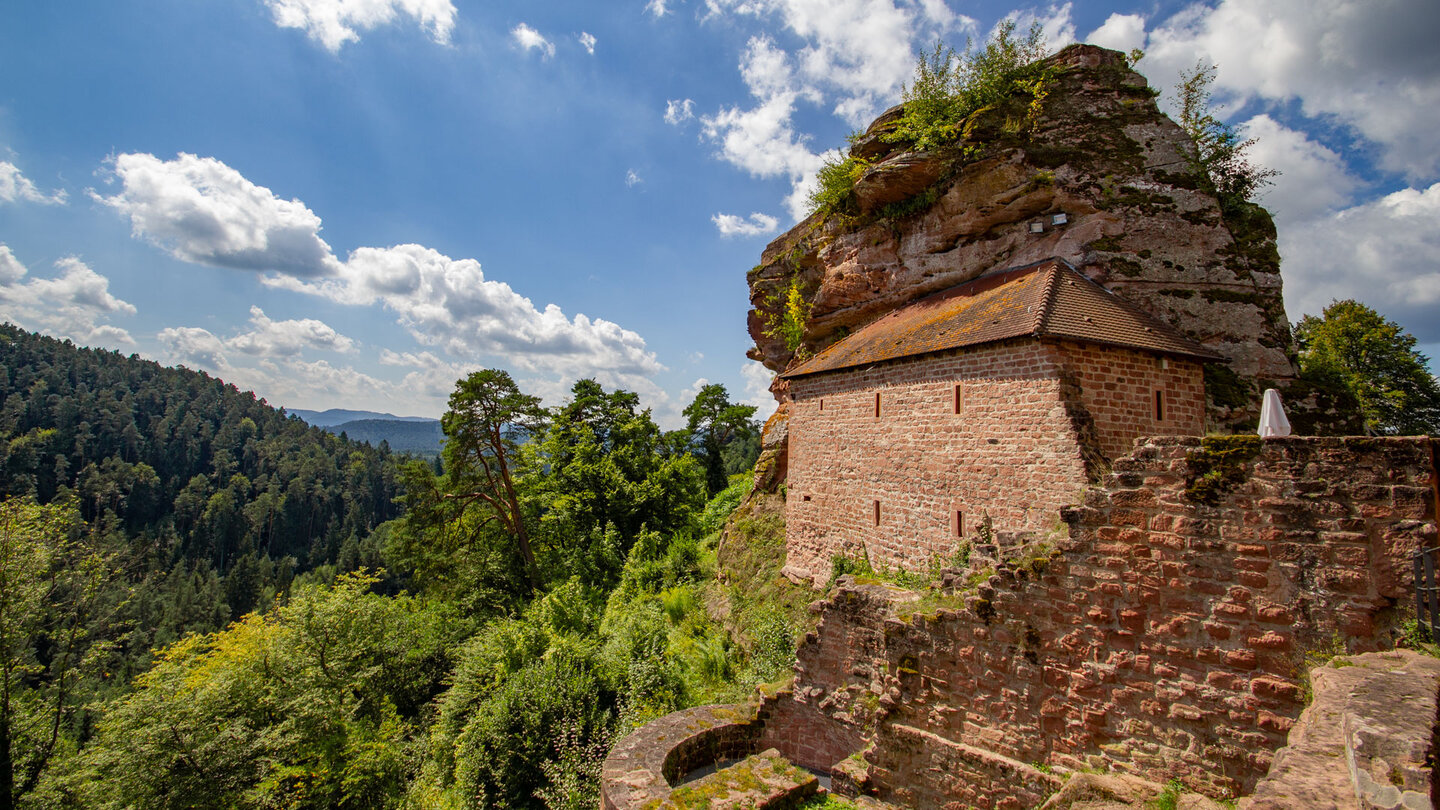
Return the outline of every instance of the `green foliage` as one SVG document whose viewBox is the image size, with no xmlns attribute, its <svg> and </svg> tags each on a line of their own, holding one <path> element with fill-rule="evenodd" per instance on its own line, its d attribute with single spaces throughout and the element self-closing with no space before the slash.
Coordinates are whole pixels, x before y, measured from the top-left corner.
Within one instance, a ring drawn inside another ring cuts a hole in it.
<svg viewBox="0 0 1440 810">
<path fill-rule="evenodd" d="M 1349 652 L 1345 643 L 1338 633 L 1333 633 L 1330 637 L 1322 639 L 1305 649 L 1301 650 L 1298 665 L 1301 684 L 1302 701 L 1307 707 L 1313 700 L 1312 669 L 1328 665 L 1339 668 L 1352 665 L 1342 657 Z"/>
<path fill-rule="evenodd" d="M 853 191 L 856 183 L 870 167 L 869 161 L 853 156 L 843 156 L 839 153 L 832 153 L 826 157 L 817 174 L 817 183 L 807 199 L 808 210 L 845 213 L 853 213 Z"/>
<path fill-rule="evenodd" d="M 1321 317 L 1306 314 L 1295 328 L 1302 374 L 1310 379 L 1333 382 L 1348 390 L 1358 400 L 1368 431 L 1390 435 L 1440 434 L 1440 384 L 1427 368 L 1429 360 L 1416 349 L 1416 338 L 1366 305 L 1349 299 L 1327 305 Z"/>
<path fill-rule="evenodd" d="M 722 386 L 707 386 L 687 410 L 689 430 L 663 434 L 633 394 L 581 380 L 565 406 L 544 410 L 502 371 L 484 371 L 459 382 L 444 424 L 450 440 L 442 462 L 410 462 L 315 431 L 210 378 L 6 330 L 0 337 L 0 490 L 27 496 L 0 502 L 0 645 L 10 657 L 6 722 L 21 722 L 13 781 L 31 806 L 112 807 L 362 808 L 594 807 L 601 761 L 618 734 L 646 720 L 695 703 L 733 701 L 789 668 L 809 592 L 778 578 L 784 527 L 774 513 L 750 520 L 746 590 L 730 594 L 714 578 L 717 531 L 748 494 L 753 476 L 723 477 L 750 468 L 760 447 L 752 407 L 732 404 Z M 353 573 L 382 562 L 397 569 L 393 574 Z M 707 479 L 720 483 L 707 506 Z"/>
<path fill-rule="evenodd" d="M 798 280 L 792 280 L 783 302 L 775 301 L 771 304 L 777 311 L 773 321 L 765 331 L 765 335 L 783 341 L 789 351 L 793 352 L 801 347 L 811 308 L 810 303 L 805 300 L 801 292 Z"/>
<path fill-rule="evenodd" d="M 978 111 L 1002 103 L 1017 94 L 1030 98 L 1023 118 L 1006 125 L 1017 131 L 1035 123 L 1054 76 L 1054 69 L 1036 63 L 1046 56 L 1043 31 L 1037 22 L 1023 37 L 1016 37 L 1014 21 L 1006 20 L 998 25 L 993 36 L 978 50 L 968 46 L 962 55 L 938 41 L 933 51 L 918 57 L 915 78 L 904 90 L 904 111 L 895 128 L 881 136 L 883 141 L 906 144 L 915 151 L 955 148 L 962 135 L 966 120 Z M 821 164 L 815 189 L 808 198 L 809 210 L 854 214 L 853 187 L 871 165 L 866 159 L 836 154 Z"/>
<path fill-rule="evenodd" d="M 142 575 L 166 571 L 182 560 L 193 566 L 203 560 L 221 576 L 249 552 L 277 561 L 288 556 L 301 571 L 333 561 L 346 537 L 367 535 L 376 525 L 397 516 L 395 464 L 389 453 L 339 439 L 270 407 L 266 402 L 208 375 L 72 344 L 0 325 L 0 494 L 27 495 L 46 505 L 66 491 L 75 493 L 82 519 L 133 539 L 134 554 L 125 567 Z"/>
<path fill-rule="evenodd" d="M 1434 657 L 1440 657 L 1440 645 L 1436 644 L 1429 626 L 1413 617 L 1402 622 L 1397 646 L 1418 651 Z"/>
<path fill-rule="evenodd" d="M 1194 142 L 1195 150 L 1189 157 L 1193 168 L 1208 179 L 1227 214 L 1237 213 L 1244 202 L 1251 200 L 1260 189 L 1270 184 L 1278 172 L 1252 163 L 1246 154 L 1256 139 L 1242 140 L 1230 125 L 1216 118 L 1212 111 L 1210 87 L 1215 77 L 1215 66 L 1198 62 L 1191 72 L 1182 75 L 1180 84 L 1176 86 L 1181 116 L 1180 125 Z"/>
<path fill-rule="evenodd" d="M 704 464 L 708 497 L 714 497 L 728 486 L 723 454 L 725 446 L 741 437 L 756 433 L 760 430 L 753 419 L 757 407 L 732 403 L 725 387 L 720 384 L 706 384 L 697 394 L 694 400 L 682 411 L 687 419 L 687 428 Z"/>
<path fill-rule="evenodd" d="M 558 763 L 568 756 L 572 763 L 594 762 L 594 748 L 608 749 L 613 730 L 613 712 L 616 696 L 601 668 L 596 644 L 582 636 L 562 633 L 552 637 L 541 655 L 531 656 L 510 676 L 495 682 L 484 656 L 467 649 L 454 677 L 454 684 L 440 702 L 432 749 L 444 789 L 459 799 L 460 806 L 482 808 L 541 807 L 537 792 L 567 801 L 574 798 L 569 785 L 552 783 L 542 763 Z M 588 778 L 590 806 L 596 801 L 593 771 Z"/>
<path fill-rule="evenodd" d="M 892 142 L 908 142 L 918 152 L 950 145 L 959 136 L 963 122 L 977 111 L 1003 101 L 1017 91 L 1027 94 L 1036 102 L 1043 101 L 1045 89 L 1053 74 L 1036 63 L 1046 56 L 1043 32 L 1038 22 L 1021 38 L 1015 36 L 1015 22 L 1006 19 L 998 25 L 993 36 L 978 50 L 968 47 L 962 55 L 938 41 L 932 53 L 922 55 L 917 63 L 915 80 L 904 91 L 905 111 L 896 128 L 883 139 Z"/>
<path fill-rule="evenodd" d="M 84 531 L 73 504 L 39 505 L 29 499 L 7 498 L 0 502 L 0 742 L 0 806 L 12 807 L 37 788 L 55 756 L 74 745 L 70 735 L 88 692 L 84 677 L 97 662 L 96 615 L 104 606 L 104 587 L 113 573 L 113 559 L 95 544 L 95 534 Z"/>
<path fill-rule="evenodd" d="M 1202 438 L 1200 449 L 1187 454 L 1186 496 L 1193 501 L 1210 505 L 1217 505 L 1221 497 L 1245 481 L 1245 465 L 1259 453 L 1263 446 L 1263 441 L 1258 435 L 1247 435 L 1209 436 Z"/>
<path fill-rule="evenodd" d="M 456 640 L 466 634 L 466 623 L 450 609 L 407 597 L 387 597 L 370 592 L 379 579 L 366 573 L 341 576 L 332 587 L 298 588 L 290 602 L 265 615 L 252 615 L 218 633 L 191 636 L 164 651 L 154 668 L 136 680 L 134 692 L 111 704 L 85 757 L 85 768 L 71 776 L 90 807 L 383 808 L 397 806 L 406 781 L 418 770 L 424 708 L 441 691 Z"/>
<path fill-rule="evenodd" d="M 832 556 L 832 568 L 829 582 L 832 586 L 840 576 L 850 575 L 862 580 L 890 583 L 906 589 L 921 591 L 929 587 L 933 578 L 931 571 L 921 573 L 908 571 L 899 567 L 893 569 L 883 566 L 873 566 L 867 555 L 860 557 L 851 557 L 841 554 Z"/>
<path fill-rule="evenodd" d="M 1177 810 L 1180 798 L 1184 792 L 1184 786 L 1177 780 L 1171 780 L 1167 782 L 1162 792 L 1146 804 L 1150 810 Z"/>
<path fill-rule="evenodd" d="M 444 527 L 473 537 L 493 524 L 513 542 L 519 558 L 518 563 L 533 592 L 541 586 L 541 576 L 529 538 L 529 529 L 511 469 L 511 459 L 517 454 L 518 442 L 540 431 L 546 417 L 537 397 L 523 394 L 506 371 L 486 368 L 458 381 L 441 424 L 447 438 L 443 456 L 446 472 L 443 500 L 458 507 Z"/>
<path fill-rule="evenodd" d="M 856 810 L 857 805 L 831 793 L 813 797 L 798 806 L 799 810 Z"/>
<path fill-rule="evenodd" d="M 730 476 L 730 485 L 714 496 L 706 505 L 699 518 L 698 530 L 703 537 L 719 531 L 731 514 L 752 492 L 754 481 L 754 474 L 746 472 Z"/>
</svg>

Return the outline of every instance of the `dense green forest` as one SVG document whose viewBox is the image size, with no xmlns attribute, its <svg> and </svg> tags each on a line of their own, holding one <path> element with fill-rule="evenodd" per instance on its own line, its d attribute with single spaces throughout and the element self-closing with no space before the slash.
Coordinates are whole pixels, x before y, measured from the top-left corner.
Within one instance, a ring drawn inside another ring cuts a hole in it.
<svg viewBox="0 0 1440 810">
<path fill-rule="evenodd" d="M 151 808 L 594 807 L 598 765 L 617 736 L 651 718 L 694 703 L 736 699 L 788 671 L 805 596 L 776 579 L 779 517 L 759 505 L 731 522 L 725 548 L 717 548 L 721 526 L 746 496 L 759 439 L 752 408 L 731 403 L 722 386 L 706 386 L 686 410 L 686 429 L 662 432 L 632 394 L 580 380 L 561 407 L 545 408 L 502 371 L 484 370 L 458 382 L 443 423 L 447 441 L 440 459 L 415 459 L 332 436 L 206 375 L 6 328 L 0 331 L 0 490 L 0 808 Z"/>
</svg>

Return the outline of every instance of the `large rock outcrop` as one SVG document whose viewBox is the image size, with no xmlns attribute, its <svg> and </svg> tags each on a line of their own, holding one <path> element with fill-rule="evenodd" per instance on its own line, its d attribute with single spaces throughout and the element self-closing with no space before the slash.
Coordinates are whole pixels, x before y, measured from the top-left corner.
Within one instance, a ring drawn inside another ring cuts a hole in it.
<svg viewBox="0 0 1440 810">
<path fill-rule="evenodd" d="M 750 274 L 752 356 L 777 372 L 897 307 L 989 272 L 1058 256 L 1230 360 L 1210 373 L 1210 425 L 1223 430 L 1253 419 L 1260 386 L 1285 385 L 1296 377 L 1293 346 L 1283 304 L 1273 222 L 1261 207 L 1239 201 L 1224 207 L 1186 155 L 1193 147 L 1185 132 L 1157 109 L 1154 93 L 1118 52 L 1077 44 L 1049 59 L 1058 70 L 1039 100 L 1018 92 L 1013 103 L 983 108 L 966 121 L 954 146 L 926 153 L 884 140 L 902 114 L 899 106 L 885 113 L 854 144 L 850 153 L 869 162 L 845 211 L 818 212 L 772 242 Z M 798 289 L 810 307 L 800 346 L 793 352 L 774 328 L 792 286 Z M 775 392 L 784 401 L 783 382 Z"/>
</svg>

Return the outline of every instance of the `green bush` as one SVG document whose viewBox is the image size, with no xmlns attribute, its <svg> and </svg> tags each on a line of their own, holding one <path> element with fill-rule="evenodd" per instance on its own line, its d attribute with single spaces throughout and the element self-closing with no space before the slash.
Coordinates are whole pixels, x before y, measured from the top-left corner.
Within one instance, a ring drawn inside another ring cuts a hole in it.
<svg viewBox="0 0 1440 810">
<path fill-rule="evenodd" d="M 825 160 L 817 174 L 817 185 L 808 198 L 808 207 L 810 211 L 846 212 L 852 209 L 854 186 L 870 165 L 866 160 L 851 156 L 842 156 L 837 153 Z"/>
<path fill-rule="evenodd" d="M 1036 101 L 1043 100 L 1053 70 L 1036 63 L 1046 56 L 1043 33 L 1039 23 L 1033 24 L 1023 39 L 1015 37 L 1015 22 L 1006 19 L 997 27 L 995 35 L 978 50 L 968 47 L 962 55 L 938 41 L 932 53 L 922 55 L 917 63 L 915 80 L 904 91 L 904 112 L 895 129 L 881 137 L 887 142 L 908 142 L 913 150 L 925 151 L 947 146 L 954 142 L 965 119 L 983 108 L 1000 103 L 1018 90 L 1027 93 Z"/>
</svg>

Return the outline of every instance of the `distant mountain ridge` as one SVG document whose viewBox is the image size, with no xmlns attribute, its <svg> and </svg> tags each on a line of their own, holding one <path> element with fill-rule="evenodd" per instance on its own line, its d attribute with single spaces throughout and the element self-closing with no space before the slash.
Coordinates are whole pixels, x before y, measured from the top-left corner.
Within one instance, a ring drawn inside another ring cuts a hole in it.
<svg viewBox="0 0 1440 810">
<path fill-rule="evenodd" d="M 313 427 L 328 428 L 359 420 L 375 420 L 405 422 L 437 422 L 440 420 L 425 417 L 407 416 L 396 416 L 392 414 L 369 411 L 334 408 L 323 411 L 296 409 L 287 409 L 286 413 L 298 416 Z"/>
<path fill-rule="evenodd" d="M 368 443 L 377 448 L 382 440 L 387 442 L 391 451 L 429 457 L 439 454 L 444 444 L 444 435 L 439 420 L 400 420 L 392 418 L 379 419 L 360 419 L 321 428 L 335 435 L 343 434 L 350 440 Z"/>
</svg>

